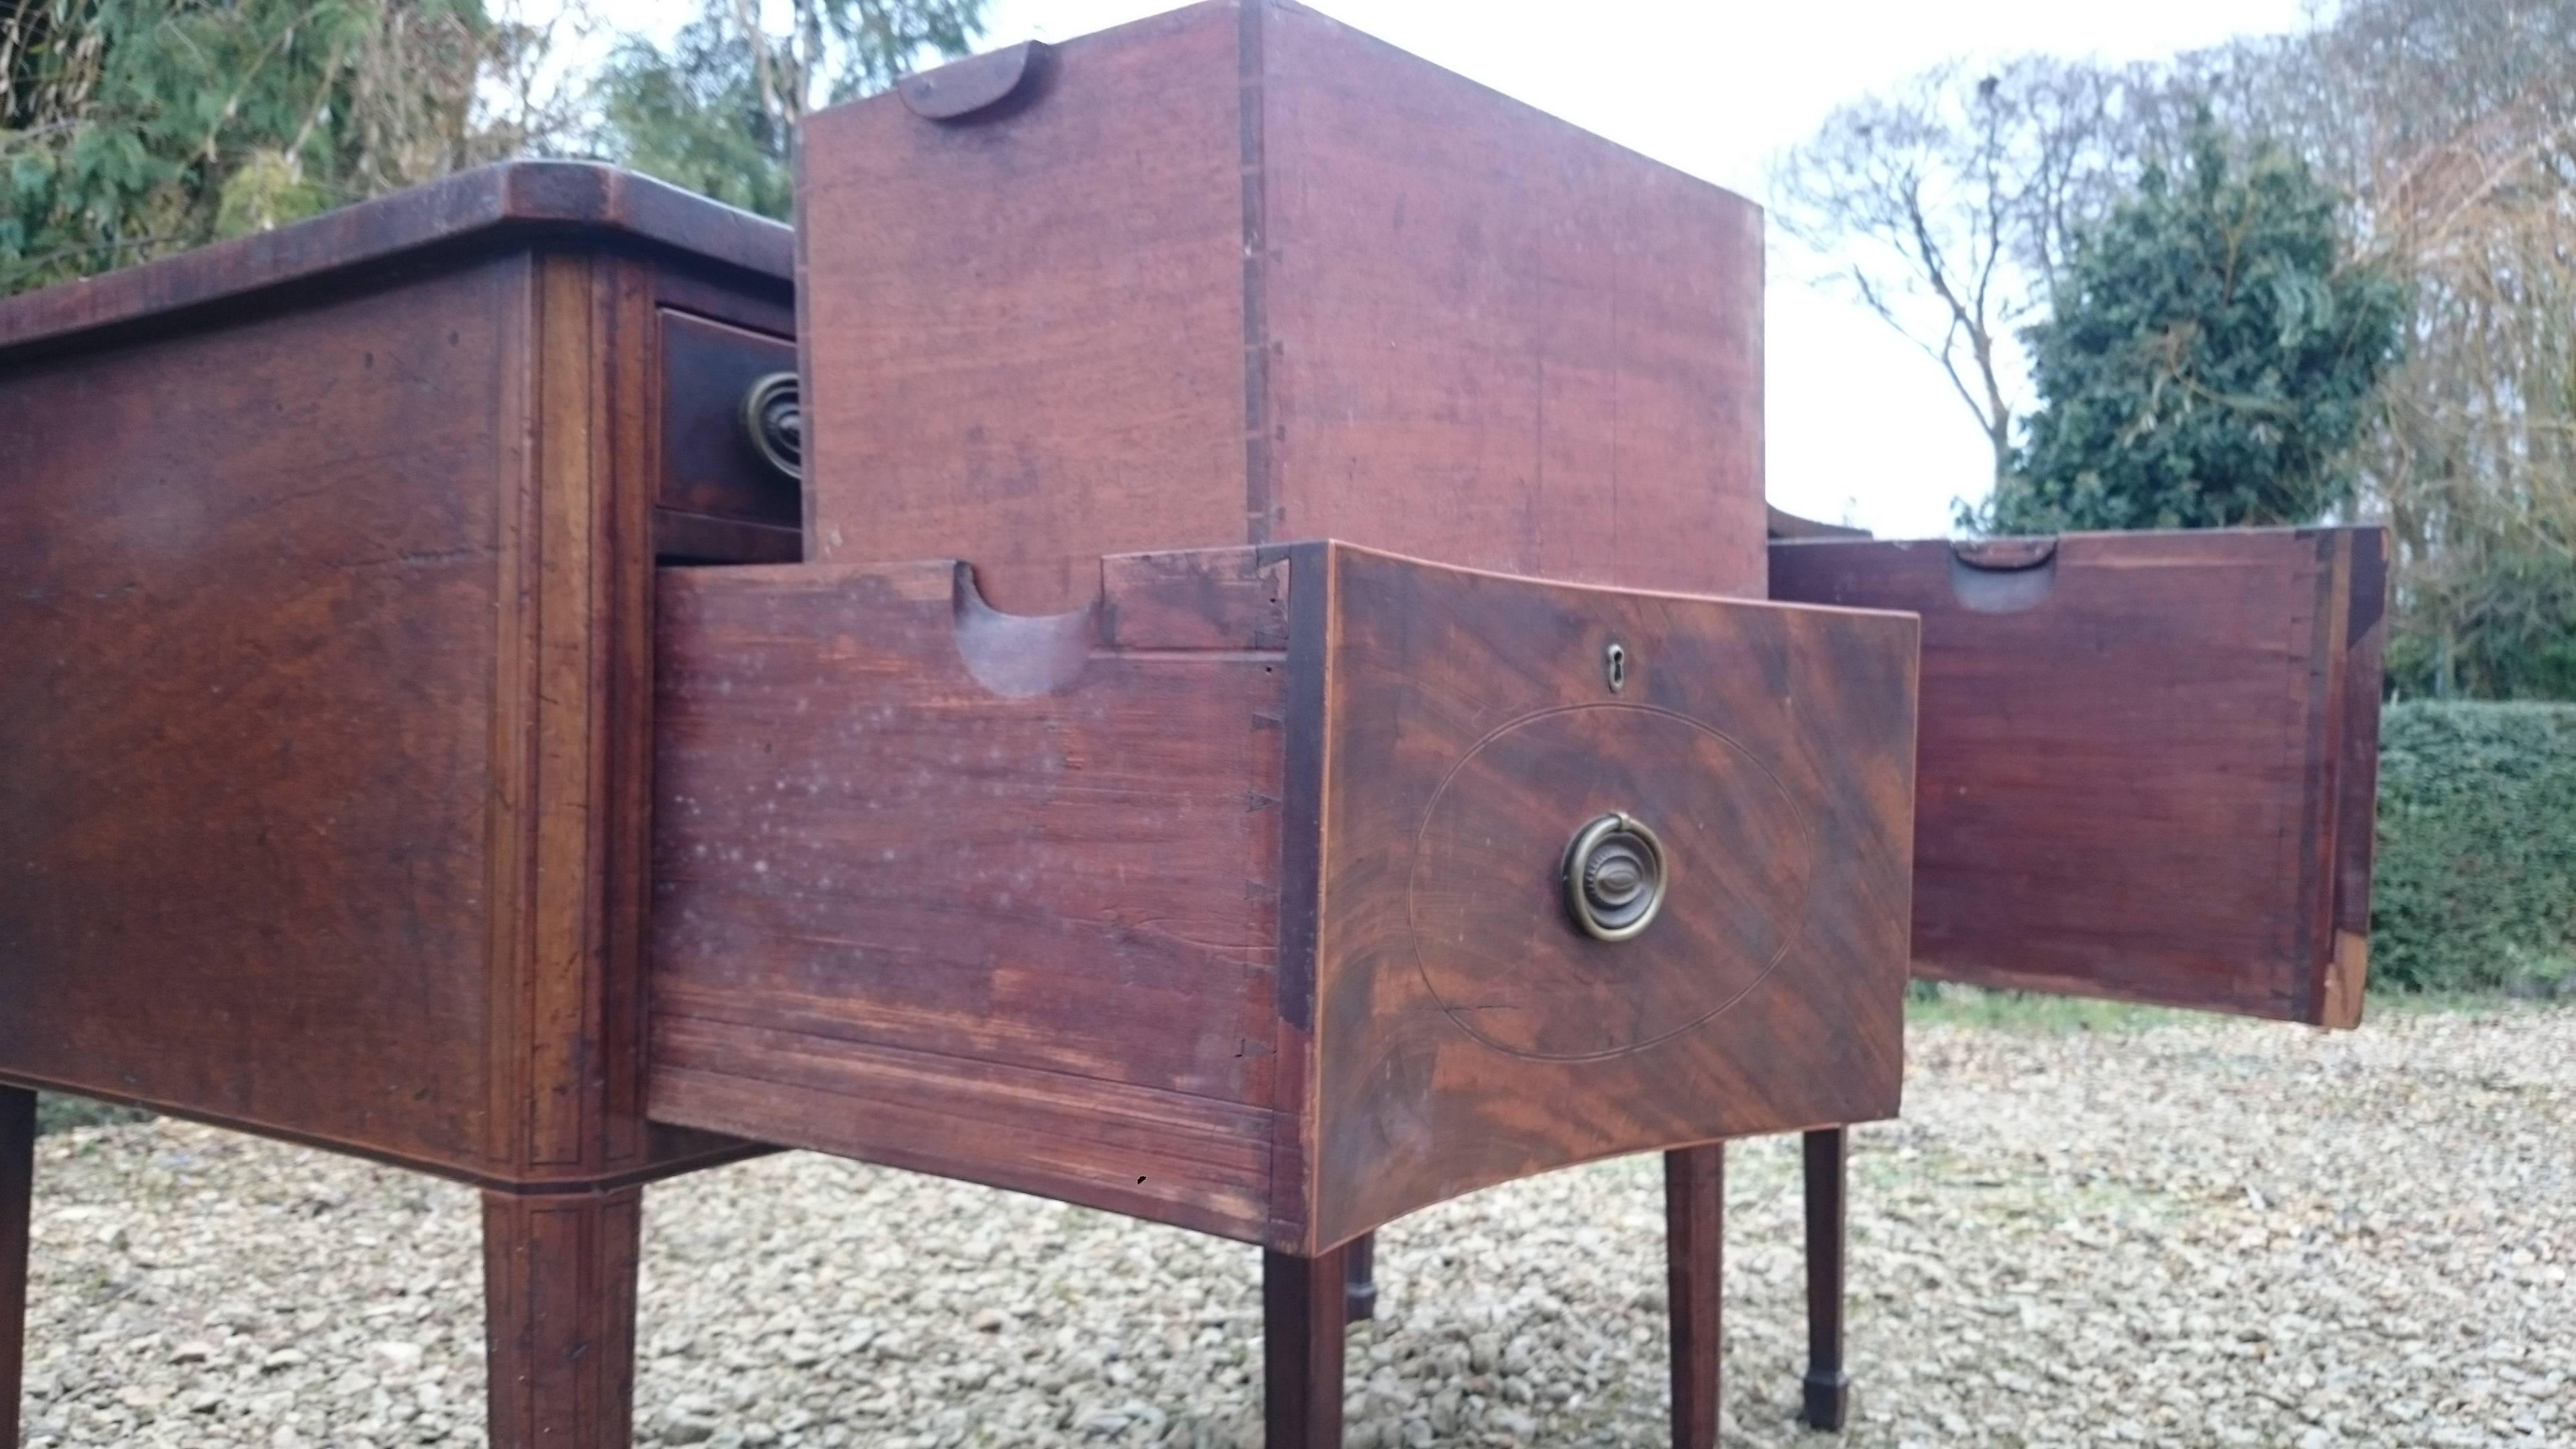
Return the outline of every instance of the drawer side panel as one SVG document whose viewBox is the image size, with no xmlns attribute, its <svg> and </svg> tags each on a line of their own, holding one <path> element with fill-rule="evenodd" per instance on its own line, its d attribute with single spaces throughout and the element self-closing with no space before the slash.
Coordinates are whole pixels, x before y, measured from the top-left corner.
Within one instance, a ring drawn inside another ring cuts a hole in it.
<svg viewBox="0 0 2576 1449">
<path fill-rule="evenodd" d="M 1775 598 L 1912 610 L 1923 616 L 1923 681 L 1914 944 L 1916 971 L 1947 980 L 2340 1025 L 2357 1021 L 2365 952 L 2385 572 L 2378 528 L 2065 535 L 2053 544 L 1997 544 L 1960 559 L 1945 542 L 1799 541 L 1772 545 Z"/>
<path fill-rule="evenodd" d="M 1268 1200 L 1285 659 L 1280 573 L 1235 550 L 1220 570 L 1114 561 L 1095 610 L 1047 619 L 993 615 L 956 564 L 662 572 L 660 583 L 650 1110 L 656 1119 L 913 1167 L 1100 1206 L 1257 1238 Z"/>
</svg>

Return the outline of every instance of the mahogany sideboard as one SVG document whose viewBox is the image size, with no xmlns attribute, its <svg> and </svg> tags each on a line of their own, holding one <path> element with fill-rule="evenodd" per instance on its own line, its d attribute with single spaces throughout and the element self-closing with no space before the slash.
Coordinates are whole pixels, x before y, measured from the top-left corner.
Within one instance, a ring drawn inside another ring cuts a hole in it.
<svg viewBox="0 0 2576 1449">
<path fill-rule="evenodd" d="M 809 1148 L 1073 1200 L 1261 1247 L 1271 1444 L 1337 1444 L 1346 1272 L 1376 1226 L 1461 1191 L 1615 1153 L 1665 1151 L 1675 1443 L 1715 1443 L 1723 1141 L 1892 1116 L 1901 1092 L 1903 984 L 1925 925 L 1916 813 L 2038 848 L 2071 814 L 2041 783 L 1980 814 L 1942 792 L 2008 747 L 1954 708 L 1963 678 L 2030 667 L 1952 646 L 1957 613 L 2009 619 L 2045 578 L 2108 638 L 2088 542 L 1994 546 L 2001 585 L 1926 582 L 1911 555 L 1870 558 L 1783 602 L 1761 484 L 1761 222 L 1757 208 L 1281 0 L 1215 0 L 1077 41 L 977 56 L 808 119 L 794 232 L 596 165 L 500 166 L 195 254 L 0 303 L 0 406 L 19 428 L 0 470 L 0 1051 L 0 1388 L 15 1389 L 34 1087 L 125 1101 L 440 1174 L 483 1188 L 495 1449 L 627 1442 L 641 1185 L 774 1146 Z M 2249 789 L 2303 895 L 2243 907 L 2342 922 L 2334 819 L 2281 803 L 2368 792 L 2259 720 L 2235 744 L 2279 747 Z M 2347 691 L 2249 613 L 2227 669 L 2270 670 L 2257 714 Z M 2201 970 L 2260 1001 L 2347 1001 L 2359 959 L 2324 977 Z M 2098 714 L 2071 740 L 2100 786 L 2147 740 Z"/>
<path fill-rule="evenodd" d="M 1345 1246 L 1406 1211 L 1489 1183 L 1622 1152 L 1667 1152 L 1676 1442 L 1715 1441 L 1722 1140 L 1893 1114 L 1898 1098 L 1914 807 L 1915 618 L 1765 599 L 1760 472 L 1760 229 L 1756 209 L 1292 5 L 1219 0 L 1065 45 L 998 51 L 814 117 L 801 147 L 800 229 L 787 230 L 597 165 L 499 166 L 222 246 L 0 303 L 0 572 L 0 1196 L 0 1430 L 14 1436 L 33 1088 L 123 1101 L 464 1180 L 484 1189 L 492 1443 L 600 1447 L 628 1441 L 641 1185 L 775 1145 L 812 1148 L 1098 1205 L 1262 1247 L 1271 1443 L 1338 1443 Z"/>
<path fill-rule="evenodd" d="M 480 170 L 273 232 L 0 303 L 0 578 L 0 1000 L 0 1081 L 13 1110 L 0 1189 L 0 1443 L 16 1443 L 29 1087 L 127 1102 L 437 1173 L 486 1188 L 494 1443 L 624 1443 L 638 1183 L 754 1151 L 745 1142 L 649 1121 L 644 1113 L 652 587 L 655 558 L 796 558 L 801 509 L 795 482 L 738 441 L 732 415 L 755 379 L 794 370 L 788 229 L 601 166 L 531 163 Z"/>
</svg>

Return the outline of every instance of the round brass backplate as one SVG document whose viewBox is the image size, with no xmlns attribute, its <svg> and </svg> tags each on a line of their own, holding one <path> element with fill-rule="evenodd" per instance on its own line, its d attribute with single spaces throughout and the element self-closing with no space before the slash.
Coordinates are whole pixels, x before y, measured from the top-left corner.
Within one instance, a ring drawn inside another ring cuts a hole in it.
<svg viewBox="0 0 2576 1449">
<path fill-rule="evenodd" d="M 1659 837 L 1626 812 L 1612 812 L 1589 822 L 1576 834 L 1565 853 L 1562 869 L 1567 910 L 1579 930 L 1604 942 L 1625 942 L 1646 931 L 1662 908 L 1670 884 L 1671 869 Z"/>
</svg>

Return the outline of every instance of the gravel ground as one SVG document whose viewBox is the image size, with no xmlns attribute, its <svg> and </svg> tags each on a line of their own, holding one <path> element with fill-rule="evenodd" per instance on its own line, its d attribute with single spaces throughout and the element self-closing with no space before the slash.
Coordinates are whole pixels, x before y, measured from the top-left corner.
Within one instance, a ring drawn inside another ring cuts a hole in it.
<svg viewBox="0 0 2576 1449">
<path fill-rule="evenodd" d="M 2355 1035 L 2203 1023 L 2089 1033 L 1935 1025 L 1914 1031 L 1907 1119 L 1856 1134 L 1853 1445 L 2576 1445 L 2576 1009 L 2478 1016 L 2385 1014 Z M 1081 1210 L 808 1156 L 784 1156 L 684 1180 L 648 1195 L 637 1437 L 646 1445 L 1257 1444 L 1258 1268 L 1253 1251 Z M 478 1213 L 469 1191 L 360 1164 L 165 1121 L 77 1131 L 41 1141 L 29 1374 L 31 1445 L 481 1445 Z M 1383 1317 L 1351 1347 L 1352 1444 L 1656 1445 L 1665 1403 L 1658 1165 L 1640 1158 L 1557 1174 L 1426 1211 L 1382 1237 Z M 1793 1424 L 1802 1336 L 1795 1141 L 1740 1143 L 1729 1156 L 1728 1444 L 1827 1446 Z"/>
</svg>

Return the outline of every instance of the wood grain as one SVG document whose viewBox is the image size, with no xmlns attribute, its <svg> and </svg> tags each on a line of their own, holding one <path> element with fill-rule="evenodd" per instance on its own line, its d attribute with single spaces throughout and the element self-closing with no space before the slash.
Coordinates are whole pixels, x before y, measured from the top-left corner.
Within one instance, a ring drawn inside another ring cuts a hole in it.
<svg viewBox="0 0 2576 1449">
<path fill-rule="evenodd" d="M 664 308 L 657 315 L 664 393 L 657 409 L 662 429 L 657 506 L 675 512 L 789 529 L 802 529 L 802 499 L 796 480 L 777 473 L 752 449 L 741 420 L 742 401 L 751 383 L 765 374 L 795 371 L 797 353 L 791 340 Z"/>
<path fill-rule="evenodd" d="M 1760 596 L 1763 580 L 1762 218 L 1755 205 L 1298 5 L 1250 3 L 1243 12 L 1257 29 L 1259 157 L 1262 227 L 1244 249 L 1261 261 L 1255 351 L 1267 397 L 1246 430 L 1267 446 L 1252 456 L 1260 538 L 1329 538 L 1455 565 L 1635 589 Z"/>
<path fill-rule="evenodd" d="M 1267 1251 L 1263 1256 L 1265 1449 L 1339 1449 L 1342 1443 L 1347 1314 L 1344 1293 L 1349 1269 L 1341 1249 L 1312 1258 Z"/>
<path fill-rule="evenodd" d="M 614 244 L 710 266 L 734 285 L 778 287 L 793 277 L 792 235 L 788 227 L 631 172 L 590 162 L 516 161 L 485 166 L 292 224 L 0 301 L 0 350 L 27 357 L 65 345 L 90 345 L 178 325 L 205 325 L 289 309 L 345 286 L 375 291 L 391 269 L 523 249 L 537 243 Z"/>
<path fill-rule="evenodd" d="M 1595 1157 L 1894 1110 L 1909 830 L 1913 622 L 1896 616 L 1584 589 L 1438 567 L 1337 544 L 1097 560 L 1094 605 L 1053 617 L 996 613 L 957 563 L 665 572 L 660 580 L 652 1116 L 1047 1195 L 1314 1256 L 1403 1212 L 1468 1188 Z M 1697 894 L 1615 957 L 1582 950 L 1563 919 L 1553 876 L 1573 829 L 1647 785 Z M 1639 660 L 1626 702 L 1605 702 L 1598 654 L 1616 636 Z"/>
<path fill-rule="evenodd" d="M 2357 1021 L 2366 950 L 2372 795 L 2385 577 L 2382 531 L 2363 528 L 2062 536 L 2051 550 L 2020 550 L 1995 569 L 1969 565 L 1941 543 L 1787 542 L 1772 545 L 1772 594 L 1783 599 L 1916 610 L 1924 619 L 1914 950 L 1918 971 L 1946 979 L 2342 1025 Z"/>
<path fill-rule="evenodd" d="M 1893 1114 L 1899 1079 L 1913 788 L 1914 623 L 1910 618 L 1544 585 L 1336 547 L 1317 1025 L 1319 1163 L 1311 1241 L 1331 1245 L 1431 1202 L 1548 1167 L 1630 1152 Z M 1662 836 L 1675 865 L 1673 897 L 1644 936 L 1614 945 L 1582 937 L 1565 918 L 1559 870 L 1578 828 L 1610 811 L 1631 811 Z M 1609 690 L 1601 661 L 1614 641 L 1631 661 L 1624 690 Z"/>
<path fill-rule="evenodd" d="M 1667 1152 L 1665 1166 L 1672 1442 L 1676 1449 L 1717 1449 L 1722 1403 L 1724 1204 L 1724 1143 Z"/>
<path fill-rule="evenodd" d="M 784 283 L 745 268 L 750 252 L 684 255 L 675 238 L 729 235 L 731 212 L 691 220 L 673 198 L 577 167 L 506 172 L 363 206 L 271 246 L 156 264 L 99 284 L 89 313 L 62 297 L 0 305 L 62 326 L 0 349 L 0 404 L 29 411 L 0 467 L 0 567 L 24 582 L 0 596 L 0 701 L 22 723 L 0 775 L 0 842 L 28 867 L 0 880 L 0 989 L 25 1008 L 0 1017 L 0 1079 L 125 1101 L 489 1183 L 625 1181 L 744 1153 L 745 1145 L 644 1122 L 640 934 L 648 890 L 652 521 L 674 388 L 707 386 L 658 350 L 661 319 L 683 315 L 751 335 L 790 324 Z"/>
<path fill-rule="evenodd" d="M 1146 548 L 1198 548 L 1328 536 L 1470 566 L 1635 587 L 1754 594 L 1762 589 L 1760 213 L 1751 205 L 1291 4 L 1218 0 L 1063 44 L 993 109 L 932 121 L 890 94 L 816 112 L 799 155 L 805 395 L 814 421 L 811 557 L 837 562 L 962 557 L 999 609 L 1050 613 L 1087 603 L 1097 556 Z M 955 79 L 960 95 L 989 89 L 978 60 Z"/>
<path fill-rule="evenodd" d="M 530 267 L 507 259 L 233 327 L 19 365 L 0 357 L 0 405 L 13 419 L 0 512 L 0 697 L 14 740 L 0 758 L 0 975 L 0 1076 L 174 1107 L 473 1171 L 488 1170 L 491 1105 L 485 1089 L 485 808 L 491 775 L 501 490 L 521 409 L 502 328 L 534 307 Z"/>
<path fill-rule="evenodd" d="M 1055 74 L 1038 101 L 1001 117 L 944 124 L 922 119 L 892 93 L 817 112 L 805 121 L 798 197 L 804 386 L 813 435 L 808 458 L 811 558 L 842 564 L 952 556 L 970 562 L 994 607 L 1033 615 L 1088 606 L 1101 555 L 1244 543 L 1245 343 L 1237 21 L 1230 6 L 1196 6 L 1057 46 Z"/>
<path fill-rule="evenodd" d="M 955 564 L 665 572 L 662 580 L 652 1110 L 654 1117 L 954 1174 L 1258 1240 L 1268 1200 L 1284 688 L 1278 571 L 1240 550 L 1194 559 L 1094 560 L 1100 602 L 1073 616 L 1026 618 L 994 614 Z"/>
<path fill-rule="evenodd" d="M 1840 1126 L 1806 1132 L 1802 1142 L 1802 1166 L 1809 1357 L 1803 1376 L 1802 1422 L 1818 1430 L 1837 1432 L 1843 1428 L 1848 1414 L 1849 1378 L 1844 1361 L 1845 1267 L 1848 1242 L 1848 1128 Z"/>
<path fill-rule="evenodd" d="M 496 1449 L 628 1449 L 632 1442 L 632 1391 L 640 1235 L 640 1188 L 571 1194 L 484 1193 L 489 1443 Z"/>
</svg>

